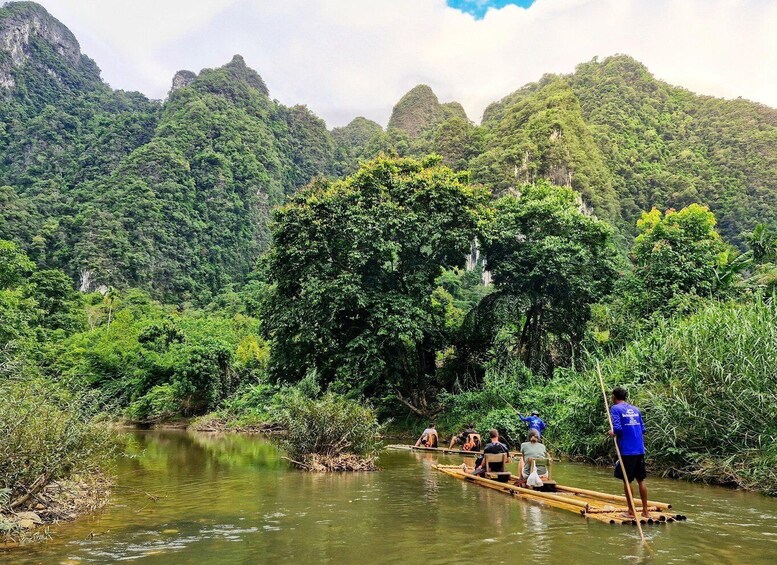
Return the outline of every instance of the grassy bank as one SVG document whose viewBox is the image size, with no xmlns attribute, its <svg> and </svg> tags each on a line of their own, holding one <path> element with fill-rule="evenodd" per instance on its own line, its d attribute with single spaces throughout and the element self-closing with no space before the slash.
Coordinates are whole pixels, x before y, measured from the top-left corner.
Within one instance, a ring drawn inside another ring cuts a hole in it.
<svg viewBox="0 0 777 565">
<path fill-rule="evenodd" d="M 607 388 L 623 385 L 630 391 L 631 401 L 644 411 L 647 428 L 646 443 L 649 466 L 657 474 L 750 489 L 777 496 L 777 357 L 777 305 L 759 300 L 748 303 L 711 303 L 687 318 L 665 321 L 628 345 L 623 351 L 600 360 Z M 454 431 L 471 419 L 482 429 L 495 426 L 513 441 L 525 433 L 525 427 L 517 418 L 508 403 L 526 412 L 536 407 L 549 425 L 544 437 L 556 452 L 596 463 L 611 463 L 613 456 L 612 444 L 606 437 L 607 426 L 602 399 L 595 371 L 558 370 L 548 382 L 533 377 L 524 370 L 489 375 L 481 389 L 448 396 L 444 413 L 439 418 L 443 432 Z"/>
<path fill-rule="evenodd" d="M 33 532 L 38 527 L 58 521 L 72 519 L 83 513 L 99 508 L 107 502 L 110 488 L 110 470 L 116 444 L 113 434 L 106 424 L 96 422 L 93 404 L 88 396 L 65 391 L 54 383 L 30 378 L 21 380 L 7 379 L 0 382 L 0 541 L 17 542 L 38 539 L 40 535 Z"/>
</svg>

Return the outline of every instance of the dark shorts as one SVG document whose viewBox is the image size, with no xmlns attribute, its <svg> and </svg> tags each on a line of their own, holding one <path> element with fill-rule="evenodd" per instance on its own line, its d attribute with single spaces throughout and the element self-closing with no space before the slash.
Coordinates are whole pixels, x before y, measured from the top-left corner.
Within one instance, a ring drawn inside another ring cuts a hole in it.
<svg viewBox="0 0 777 565">
<path fill-rule="evenodd" d="M 644 455 L 624 455 L 622 458 L 629 481 L 635 480 L 640 481 L 644 480 L 647 475 L 644 460 Z M 615 464 L 614 476 L 623 481 L 623 474 L 619 462 Z"/>
</svg>

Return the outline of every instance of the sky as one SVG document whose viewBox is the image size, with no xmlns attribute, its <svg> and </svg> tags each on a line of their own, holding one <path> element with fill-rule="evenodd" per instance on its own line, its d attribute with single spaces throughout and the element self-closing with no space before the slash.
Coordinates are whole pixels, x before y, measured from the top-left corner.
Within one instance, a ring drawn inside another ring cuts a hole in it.
<svg viewBox="0 0 777 565">
<path fill-rule="evenodd" d="M 547 73 L 570 73 L 578 63 L 619 53 L 629 54 L 646 65 L 656 77 L 699 93 L 731 98 L 742 96 L 777 108 L 777 0 L 131 0 L 38 0 L 76 34 L 83 51 L 101 67 L 104 79 L 114 88 L 140 91 L 153 98 L 165 98 L 176 70 L 222 66 L 237 52 L 266 80 L 271 96 L 286 105 L 305 104 L 331 127 L 343 126 L 358 115 L 386 124 L 394 104 L 417 83 L 429 84 L 442 102 L 460 101 L 473 121 L 478 123 L 486 106 Z"/>
</svg>

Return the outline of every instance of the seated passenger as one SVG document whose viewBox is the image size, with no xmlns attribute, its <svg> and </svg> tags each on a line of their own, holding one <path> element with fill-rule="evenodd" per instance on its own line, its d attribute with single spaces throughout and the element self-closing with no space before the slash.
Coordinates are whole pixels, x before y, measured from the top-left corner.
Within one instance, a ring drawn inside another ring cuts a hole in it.
<svg viewBox="0 0 777 565">
<path fill-rule="evenodd" d="M 428 427 L 423 432 L 415 444 L 416 447 L 422 446 L 425 447 L 438 447 L 438 436 L 437 432 L 435 428 L 435 423 L 430 423 Z"/>
<path fill-rule="evenodd" d="M 497 429 L 491 429 L 489 432 L 490 443 L 486 444 L 483 450 L 483 454 L 507 454 L 506 461 L 509 461 L 509 450 L 507 446 L 499 441 L 499 435 Z M 474 475 L 483 475 L 486 471 L 486 466 L 484 460 L 484 456 L 480 456 L 476 462 L 475 468 L 473 472 Z M 490 471 L 495 472 L 501 472 L 505 471 L 503 463 L 492 463 L 490 466 Z"/>
<path fill-rule="evenodd" d="M 465 430 L 460 434 L 452 438 L 448 449 L 453 449 L 454 445 L 459 445 L 463 451 L 480 451 L 482 442 L 480 436 L 475 429 L 473 424 L 468 424 Z"/>
<path fill-rule="evenodd" d="M 522 455 L 523 465 L 521 471 L 523 480 L 527 478 L 531 472 L 531 467 L 532 459 L 537 458 L 547 458 L 547 449 L 541 441 L 539 432 L 535 429 L 529 429 L 528 436 L 528 441 L 521 444 L 520 449 Z M 547 477 L 547 470 L 544 461 L 542 464 L 538 463 L 536 467 L 539 477 Z"/>
</svg>

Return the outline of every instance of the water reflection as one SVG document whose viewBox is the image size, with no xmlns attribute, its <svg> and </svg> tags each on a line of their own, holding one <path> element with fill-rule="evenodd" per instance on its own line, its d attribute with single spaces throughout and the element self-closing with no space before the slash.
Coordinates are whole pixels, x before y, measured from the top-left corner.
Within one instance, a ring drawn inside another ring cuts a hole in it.
<svg viewBox="0 0 777 565">
<path fill-rule="evenodd" d="M 468 563 L 480 561 L 503 563 L 533 559 L 548 563 L 600 563 L 777 562 L 777 501 L 768 497 L 667 480 L 650 478 L 651 498 L 670 501 L 691 517 L 688 522 L 648 528 L 651 552 L 641 547 L 634 528 L 591 523 L 570 512 L 517 501 L 509 496 L 446 476 L 432 469 L 433 463 L 461 463 L 462 459 L 425 453 L 387 452 L 380 457 L 381 472 L 349 474 L 308 474 L 291 470 L 270 443 L 257 436 L 190 434 L 182 432 L 141 432 L 133 434 L 127 457 L 119 466 L 119 487 L 109 508 L 97 517 L 58 527 L 52 543 L 1 555 L 17 563 L 100 563 L 122 560 L 161 563 L 247 563 L 291 560 L 322 563 Z M 553 468 L 558 481 L 616 493 L 618 486 L 607 470 L 561 463 Z"/>
</svg>

